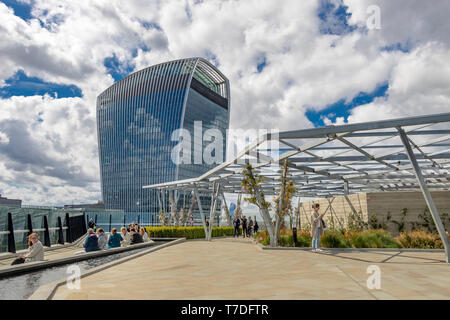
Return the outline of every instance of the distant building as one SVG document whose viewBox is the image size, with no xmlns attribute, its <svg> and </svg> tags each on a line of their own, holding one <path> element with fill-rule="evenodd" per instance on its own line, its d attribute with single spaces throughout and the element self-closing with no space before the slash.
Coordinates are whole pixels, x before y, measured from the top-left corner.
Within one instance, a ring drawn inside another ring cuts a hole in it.
<svg viewBox="0 0 450 320">
<path fill-rule="evenodd" d="M 119 209 L 131 213 L 151 213 L 156 215 L 160 209 L 159 203 L 165 201 L 168 208 L 167 197 L 160 200 L 156 191 L 141 188 L 146 185 L 197 177 L 213 168 L 215 164 L 208 164 L 203 160 L 202 153 L 210 142 L 202 140 L 203 132 L 197 133 L 194 128 L 195 122 L 201 123 L 201 130 L 215 129 L 222 133 L 223 143 L 222 155 L 226 155 L 226 131 L 229 126 L 230 92 L 228 79 L 212 64 L 201 58 L 189 58 L 155 65 L 133 73 L 115 83 L 97 97 L 97 126 L 102 194 L 106 209 Z M 192 138 L 196 146 L 193 151 L 194 163 L 183 163 L 177 164 L 172 161 L 172 151 L 179 141 L 171 137 L 174 131 L 181 128 L 189 131 L 192 137 L 200 136 L 200 142 Z M 208 211 L 207 201 L 203 208 Z M 200 159 L 198 164 L 194 159 Z"/>
<path fill-rule="evenodd" d="M 16 207 L 21 207 L 22 201 L 23 200 L 15 199 L 7 199 L 6 197 L 2 197 L 0 193 L 0 205 L 6 205 Z"/>
<path fill-rule="evenodd" d="M 93 204 L 78 204 L 64 205 L 65 210 L 66 209 L 81 208 L 89 208 L 104 209 L 105 207 L 103 201 L 99 200 L 97 203 Z"/>
</svg>

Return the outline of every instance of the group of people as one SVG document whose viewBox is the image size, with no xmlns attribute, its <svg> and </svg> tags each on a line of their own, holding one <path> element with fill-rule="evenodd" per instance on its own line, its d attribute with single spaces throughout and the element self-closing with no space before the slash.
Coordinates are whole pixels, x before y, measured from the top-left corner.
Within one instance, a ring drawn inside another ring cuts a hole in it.
<svg viewBox="0 0 450 320">
<path fill-rule="evenodd" d="M 242 230 L 242 234 L 244 238 L 253 236 L 254 233 L 258 232 L 259 227 L 255 217 L 255 221 L 252 220 L 251 217 L 246 218 L 246 216 L 242 215 L 244 216 L 240 217 L 235 216 L 235 220 L 234 218 L 233 223 L 234 228 L 233 237 L 239 237 L 241 228 Z"/>
<path fill-rule="evenodd" d="M 86 252 L 102 250 L 124 246 L 147 242 L 151 241 L 150 240 L 145 229 L 134 222 L 127 227 L 129 228 L 122 227 L 119 234 L 116 228 L 113 228 L 108 238 L 107 236 L 102 228 L 98 228 L 95 232 L 93 228 L 88 228 L 88 235 L 83 245 Z"/>
</svg>

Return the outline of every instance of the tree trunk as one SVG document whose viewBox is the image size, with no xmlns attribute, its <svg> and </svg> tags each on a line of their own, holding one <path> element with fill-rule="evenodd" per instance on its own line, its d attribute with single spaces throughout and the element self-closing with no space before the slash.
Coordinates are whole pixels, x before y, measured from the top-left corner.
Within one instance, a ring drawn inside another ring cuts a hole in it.
<svg viewBox="0 0 450 320">
<path fill-rule="evenodd" d="M 174 198 L 174 191 L 170 192 L 169 190 L 169 194 L 170 210 L 171 210 L 169 218 L 169 226 L 172 225 L 172 221 L 175 220 L 176 220 L 176 213 L 177 209 L 176 206 L 176 202 Z M 177 225 L 179 221 L 175 221 L 175 225 Z"/>
</svg>

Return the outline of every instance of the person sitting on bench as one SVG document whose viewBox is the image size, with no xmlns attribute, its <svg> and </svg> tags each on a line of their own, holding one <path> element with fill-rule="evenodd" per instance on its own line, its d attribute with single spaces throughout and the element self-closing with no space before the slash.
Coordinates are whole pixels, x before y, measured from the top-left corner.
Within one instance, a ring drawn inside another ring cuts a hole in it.
<svg viewBox="0 0 450 320">
<path fill-rule="evenodd" d="M 19 264 L 26 262 L 43 261 L 44 259 L 44 249 L 42 243 L 38 240 L 39 237 L 37 233 L 33 233 L 28 236 L 28 252 L 24 255 L 20 255 L 19 258 L 15 259 L 12 263 L 12 265 Z"/>
</svg>

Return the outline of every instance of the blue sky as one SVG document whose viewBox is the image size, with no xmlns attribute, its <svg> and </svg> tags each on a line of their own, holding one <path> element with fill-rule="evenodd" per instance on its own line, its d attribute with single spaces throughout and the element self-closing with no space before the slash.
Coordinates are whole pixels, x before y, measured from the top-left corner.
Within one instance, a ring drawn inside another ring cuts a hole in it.
<svg viewBox="0 0 450 320">
<path fill-rule="evenodd" d="M 275 1 L 244 0 L 238 1 L 214 1 L 176 0 L 154 1 L 128 0 L 126 6 L 119 0 L 100 2 L 92 0 L 81 1 L 33 0 L 30 4 L 8 0 L 0 4 L 1 35 L 0 99 L 0 192 L 8 197 L 24 199 L 24 203 L 47 204 L 60 204 L 76 202 L 94 202 L 101 198 L 96 125 L 96 97 L 104 90 L 130 73 L 162 62 L 189 57 L 200 56 L 210 60 L 231 81 L 231 128 L 276 128 L 282 131 L 321 126 L 328 124 L 342 123 L 341 118 L 350 123 L 430 113 L 446 112 L 450 104 L 448 60 L 450 62 L 449 13 L 448 0 L 435 0 L 432 7 L 426 2 L 366 0 L 327 0 L 309 1 L 287 0 L 282 7 Z M 380 5 L 382 29 L 370 31 L 366 26 L 368 5 Z M 19 151 L 11 145 L 11 140 L 22 147 Z M 13 9 L 14 14 L 7 10 L 3 3 Z"/>
<path fill-rule="evenodd" d="M 23 70 L 18 70 L 15 75 L 5 80 L 5 85 L 0 88 L 0 98 L 8 98 L 12 96 L 26 96 L 43 95 L 48 94 L 59 98 L 76 97 L 82 97 L 82 92 L 80 88 L 74 85 L 69 85 L 46 82 L 36 77 L 28 77 Z"/>
<path fill-rule="evenodd" d="M 6 5 L 14 10 L 14 14 L 20 17 L 25 20 L 32 18 L 31 12 L 32 6 L 26 3 L 13 0 L 2 0 L 1 2 L 5 3 Z"/>
<path fill-rule="evenodd" d="M 348 102 L 344 98 L 338 101 L 327 106 L 319 111 L 316 111 L 312 109 L 308 109 L 305 114 L 308 119 L 317 127 L 323 126 L 325 125 L 324 120 L 325 117 L 335 122 L 337 117 L 343 117 L 345 122 L 347 121 L 352 109 L 358 106 L 364 105 L 373 102 L 375 98 L 381 97 L 385 97 L 389 86 L 386 82 L 386 84 L 380 85 L 372 92 L 368 93 L 364 92 L 361 92 Z"/>
</svg>

